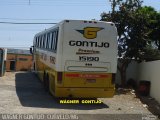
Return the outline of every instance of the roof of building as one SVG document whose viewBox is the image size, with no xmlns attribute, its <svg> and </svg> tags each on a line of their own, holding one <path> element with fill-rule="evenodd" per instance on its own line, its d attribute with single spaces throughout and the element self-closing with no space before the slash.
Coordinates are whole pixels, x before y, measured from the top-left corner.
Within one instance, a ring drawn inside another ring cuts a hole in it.
<svg viewBox="0 0 160 120">
<path fill-rule="evenodd" d="M 30 51 L 29 50 L 19 49 L 7 49 L 7 53 L 14 54 L 18 54 L 31 55 Z"/>
</svg>

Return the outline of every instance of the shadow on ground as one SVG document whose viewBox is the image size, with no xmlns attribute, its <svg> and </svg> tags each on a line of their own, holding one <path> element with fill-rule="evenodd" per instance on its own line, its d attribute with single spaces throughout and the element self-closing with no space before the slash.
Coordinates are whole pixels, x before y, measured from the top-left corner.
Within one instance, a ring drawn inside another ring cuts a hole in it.
<svg viewBox="0 0 160 120">
<path fill-rule="evenodd" d="M 67 109 L 71 109 L 86 110 L 96 109 L 109 108 L 106 104 L 100 103 L 102 104 L 61 104 L 59 103 L 60 99 L 56 98 L 55 98 L 47 93 L 44 89 L 42 84 L 39 79 L 38 79 L 34 73 L 28 72 L 23 72 L 21 73 L 16 73 L 15 77 L 16 87 L 16 92 L 20 102 L 22 106 L 29 107 L 47 108 Z M 80 98 L 79 100 L 81 100 Z"/>
<path fill-rule="evenodd" d="M 137 93 L 137 96 L 141 101 L 146 108 L 153 114 L 157 116 L 158 116 L 159 120 L 160 118 L 160 104 L 153 98 L 149 96 L 142 96 L 138 94 L 140 93 Z"/>
</svg>

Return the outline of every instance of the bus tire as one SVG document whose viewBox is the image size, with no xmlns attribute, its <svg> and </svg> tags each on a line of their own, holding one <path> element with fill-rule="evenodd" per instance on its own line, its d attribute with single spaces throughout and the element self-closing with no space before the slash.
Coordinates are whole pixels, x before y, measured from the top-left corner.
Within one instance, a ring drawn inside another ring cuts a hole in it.
<svg viewBox="0 0 160 120">
<path fill-rule="evenodd" d="M 33 70 L 36 71 L 35 65 L 35 61 L 33 65 Z"/>
<path fill-rule="evenodd" d="M 43 79 L 44 85 L 44 89 L 45 87 L 46 92 L 49 92 L 49 79 L 48 74 L 46 75 L 45 73 L 43 77 L 44 81 Z"/>
</svg>

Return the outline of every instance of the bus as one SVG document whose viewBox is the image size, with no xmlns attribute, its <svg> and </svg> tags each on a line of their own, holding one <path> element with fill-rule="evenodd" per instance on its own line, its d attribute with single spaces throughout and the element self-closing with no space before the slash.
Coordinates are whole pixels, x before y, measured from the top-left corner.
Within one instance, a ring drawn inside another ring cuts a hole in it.
<svg viewBox="0 0 160 120">
<path fill-rule="evenodd" d="M 113 97 L 115 90 L 115 86 L 114 82 L 115 78 L 115 74 L 117 69 L 117 30 L 114 23 L 110 22 L 97 21 L 75 20 L 64 20 L 52 27 L 36 34 L 34 37 L 33 45 L 33 49 L 31 49 L 33 53 L 33 62 L 34 70 L 37 74 L 39 78 L 43 83 L 46 90 L 56 97 L 94 98 L 102 98 Z"/>
</svg>

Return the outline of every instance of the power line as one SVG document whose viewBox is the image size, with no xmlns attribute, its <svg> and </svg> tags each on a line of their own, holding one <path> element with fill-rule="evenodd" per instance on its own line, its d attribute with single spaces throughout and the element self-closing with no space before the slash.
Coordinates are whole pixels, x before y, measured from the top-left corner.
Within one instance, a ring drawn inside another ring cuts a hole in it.
<svg viewBox="0 0 160 120">
<path fill-rule="evenodd" d="M 63 20 L 61 19 L 54 19 L 48 18 L 44 19 L 42 18 L 34 19 L 22 18 L 0 18 L 0 19 L 5 20 Z"/>
<path fill-rule="evenodd" d="M 42 0 L 43 1 L 39 0 L 33 1 L 35 0 L 29 1 L 31 0 L 27 1 L 17 1 L 19 0 L 12 2 L 14 1 L 10 1 L 4 0 L 6 1 L 1 1 L 1 4 L 0 5 L 34 5 L 43 6 L 41 5 L 46 6 L 46 5 L 49 6 L 104 6 L 106 5 L 106 1 L 92 1 L 94 0 L 86 1 L 77 1 L 73 0 L 75 1 L 69 0 L 71 1 L 61 0 L 56 0 L 58 1 L 54 0 L 55 1 L 51 0 L 44 0 L 46 1 Z"/>
<path fill-rule="evenodd" d="M 49 3 L 47 2 L 51 3 L 55 3 L 68 4 L 72 3 L 70 4 L 75 3 L 87 4 L 85 3 L 90 4 L 98 4 L 107 2 L 105 1 L 107 0 L 99 1 L 95 0 L 97 1 L 92 0 L 82 1 L 78 1 L 72 0 L 74 1 L 69 0 L 65 1 L 67 0 L 56 0 L 58 1 L 54 0 L 41 0 L 43 1 L 39 0 L 33 1 L 35 0 L 29 1 L 31 0 L 28 1 L 24 0 L 26 1 L 20 0 L 21 1 L 16 0 L 14 1 L 10 1 L 4 0 L 6 1 L 0 1 L 2 3 L 29 3 L 27 4 L 31 3 L 29 4 L 36 3 Z"/>
<path fill-rule="evenodd" d="M 14 22 L 0 22 L 0 24 L 58 24 L 56 23 L 37 23 L 39 22 L 35 23 L 26 23 L 28 22 L 24 23 Z"/>
<path fill-rule="evenodd" d="M 22 46 L 23 47 L 12 46 L 14 47 L 6 46 L 1 46 L 0 48 L 31 48 L 29 47 L 24 47 Z M 30 44 L 30 46 L 31 46 L 31 45 Z"/>
<path fill-rule="evenodd" d="M 104 5 L 96 5 L 98 4 L 92 5 L 86 5 L 88 4 L 82 5 L 78 4 L 78 6 L 77 4 L 67 5 L 62 5 L 58 4 L 59 5 L 53 4 L 55 5 L 49 4 L 31 4 L 31 6 L 53 6 L 60 7 L 64 6 L 63 7 L 67 6 L 68 7 L 72 7 L 76 6 L 79 7 L 77 6 L 83 7 L 89 7 L 87 6 L 91 7 L 95 7 L 100 6 L 98 7 L 103 6 L 107 6 L 103 4 Z M 6 5 L 7 6 L 24 6 L 27 4 L 0 4 L 0 6 Z"/>
<path fill-rule="evenodd" d="M 0 29 L 0 33 L 2 31 L 15 31 L 13 32 L 17 31 L 21 32 L 28 31 L 40 31 L 42 29 Z"/>
<path fill-rule="evenodd" d="M 5 46 L 1 46 L 0 48 L 1 48 L 14 49 L 20 49 L 29 50 L 30 47 L 20 47 L 14 46 L 13 47 L 7 46 L 9 47 Z M 32 46 L 31 44 L 30 46 Z"/>
</svg>

